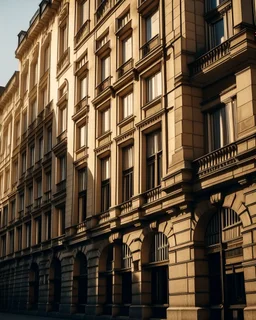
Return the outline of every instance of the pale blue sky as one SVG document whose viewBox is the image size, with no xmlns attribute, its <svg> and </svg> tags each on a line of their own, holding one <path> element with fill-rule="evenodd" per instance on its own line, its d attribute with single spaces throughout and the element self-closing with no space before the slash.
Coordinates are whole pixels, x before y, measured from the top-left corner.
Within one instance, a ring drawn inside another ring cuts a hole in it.
<svg viewBox="0 0 256 320">
<path fill-rule="evenodd" d="M 27 30 L 29 26 L 29 22 L 35 12 L 38 8 L 38 6 L 41 1 L 37 0 L 0 0 L 0 86 L 5 86 L 12 75 L 13 75 L 14 71 L 18 70 L 18 61 L 15 57 L 15 51 L 17 47 L 18 40 L 17 35 L 22 30 Z"/>
</svg>

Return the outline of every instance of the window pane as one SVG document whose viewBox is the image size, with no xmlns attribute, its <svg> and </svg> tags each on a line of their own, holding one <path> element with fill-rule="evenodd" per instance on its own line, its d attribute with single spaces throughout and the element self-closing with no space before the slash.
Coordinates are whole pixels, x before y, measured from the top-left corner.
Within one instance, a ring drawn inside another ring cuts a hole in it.
<svg viewBox="0 0 256 320">
<path fill-rule="evenodd" d="M 133 94 L 131 93 L 127 95 L 122 99 L 123 101 L 122 100 L 123 110 L 123 118 L 125 118 L 129 116 L 133 113 L 132 106 L 133 102 L 132 98 L 133 100 Z"/>
<path fill-rule="evenodd" d="M 123 61 L 121 62 L 125 63 L 127 61 L 132 58 L 132 38 L 130 37 L 126 39 L 122 42 L 123 49 L 122 47 L 123 57 Z"/>
<path fill-rule="evenodd" d="M 109 56 L 104 58 L 101 61 L 101 69 L 102 67 L 101 74 L 101 81 L 103 81 L 110 76 L 110 58 Z"/>
<path fill-rule="evenodd" d="M 102 127 L 101 134 L 102 134 L 110 130 L 110 109 L 107 109 L 103 111 L 102 110 L 101 115 Z"/>
<path fill-rule="evenodd" d="M 83 126 L 79 128 L 79 148 L 80 148 L 86 145 L 86 125 L 83 125 Z"/>
<path fill-rule="evenodd" d="M 217 23 L 212 24 L 212 46 L 214 47 L 220 44 L 225 41 L 224 36 L 224 20 L 222 19 L 216 22 Z"/>
<path fill-rule="evenodd" d="M 102 181 L 106 180 L 110 178 L 110 159 L 108 158 L 101 160 L 102 166 L 102 175 L 101 179 Z"/>
<path fill-rule="evenodd" d="M 159 34 L 159 11 L 157 10 L 153 15 L 149 16 L 146 20 L 146 42 L 147 42 L 157 35 Z"/>
</svg>

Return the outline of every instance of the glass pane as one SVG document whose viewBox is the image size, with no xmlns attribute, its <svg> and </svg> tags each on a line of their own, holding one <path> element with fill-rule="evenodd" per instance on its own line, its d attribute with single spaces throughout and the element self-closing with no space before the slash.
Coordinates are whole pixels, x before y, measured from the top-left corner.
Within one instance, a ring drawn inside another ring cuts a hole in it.
<svg viewBox="0 0 256 320">
<path fill-rule="evenodd" d="M 224 23 L 223 18 L 212 25 L 213 32 L 212 33 L 212 38 L 213 36 L 212 42 L 212 46 L 214 47 L 224 42 Z"/>
</svg>

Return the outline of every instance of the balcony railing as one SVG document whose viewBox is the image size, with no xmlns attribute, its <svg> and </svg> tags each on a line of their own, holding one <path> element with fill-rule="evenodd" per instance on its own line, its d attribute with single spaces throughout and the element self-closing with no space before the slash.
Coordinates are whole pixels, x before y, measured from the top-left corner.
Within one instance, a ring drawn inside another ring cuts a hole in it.
<svg viewBox="0 0 256 320">
<path fill-rule="evenodd" d="M 26 214 L 30 214 L 32 210 L 33 206 L 33 204 L 28 204 L 30 205 L 26 206 Z"/>
<path fill-rule="evenodd" d="M 88 104 L 88 98 L 87 96 L 85 97 L 80 101 L 76 104 L 75 108 L 74 112 L 75 110 L 75 114 L 76 114 L 81 111 L 85 109 Z"/>
<path fill-rule="evenodd" d="M 233 143 L 222 148 L 214 151 L 194 161 L 195 165 L 197 169 L 196 170 L 197 175 L 202 176 L 215 172 L 220 169 L 222 169 L 228 166 L 237 161 L 236 157 L 237 155 L 237 144 Z"/>
<path fill-rule="evenodd" d="M 61 72 L 69 63 L 70 59 L 70 51 L 68 47 L 63 54 L 61 56 L 58 61 L 57 66 L 57 73 Z"/>
<path fill-rule="evenodd" d="M 148 54 L 156 47 L 160 44 L 160 39 L 159 35 L 157 35 L 151 39 L 147 42 L 141 47 L 142 57 L 144 57 Z"/>
<path fill-rule="evenodd" d="M 64 191 L 66 188 L 66 180 L 64 180 L 60 181 L 60 182 L 56 184 L 56 191 L 59 192 Z"/>
<path fill-rule="evenodd" d="M 98 224 L 101 224 L 109 221 L 110 215 L 109 211 L 108 211 L 101 213 L 98 217 Z"/>
<path fill-rule="evenodd" d="M 78 233 L 82 232 L 86 230 L 86 221 L 84 221 L 80 223 L 77 225 L 77 233 Z"/>
<path fill-rule="evenodd" d="M 67 131 L 66 130 L 62 132 L 57 136 L 57 143 L 59 143 L 67 138 Z"/>
<path fill-rule="evenodd" d="M 42 196 L 41 196 L 37 198 L 36 198 L 34 202 L 34 209 L 37 209 L 41 207 L 42 201 Z"/>
<path fill-rule="evenodd" d="M 119 78 L 123 76 L 125 73 L 133 68 L 133 60 L 132 58 L 130 59 L 123 64 L 118 68 L 118 76 Z"/>
<path fill-rule="evenodd" d="M 144 196 L 146 203 L 150 203 L 155 201 L 159 199 L 161 196 L 161 186 L 156 186 L 158 187 L 149 190 L 144 193 Z"/>
<path fill-rule="evenodd" d="M 77 33 L 75 37 L 75 44 L 77 45 L 89 32 L 89 20 L 87 20 L 80 28 Z"/>
<path fill-rule="evenodd" d="M 228 40 L 217 46 L 209 51 L 205 54 L 200 57 L 192 63 L 190 65 L 190 72 L 192 76 L 200 72 L 204 69 L 208 67 L 225 56 L 229 54 L 230 50 L 230 46 L 231 42 L 229 38 Z"/>
<path fill-rule="evenodd" d="M 44 203 L 49 203 L 51 200 L 51 190 L 50 190 L 44 193 Z"/>
<path fill-rule="evenodd" d="M 108 87 L 111 85 L 111 78 L 110 76 L 108 77 L 100 83 L 97 87 L 97 95 L 98 95 Z"/>
<path fill-rule="evenodd" d="M 132 207 L 132 200 L 129 200 L 125 202 L 120 205 L 120 210 L 121 214 L 125 214 L 131 211 Z"/>
<path fill-rule="evenodd" d="M 116 1 L 114 0 L 102 0 L 99 5 L 96 11 L 96 18 L 97 22 L 104 16 L 106 12 L 114 6 Z"/>
</svg>

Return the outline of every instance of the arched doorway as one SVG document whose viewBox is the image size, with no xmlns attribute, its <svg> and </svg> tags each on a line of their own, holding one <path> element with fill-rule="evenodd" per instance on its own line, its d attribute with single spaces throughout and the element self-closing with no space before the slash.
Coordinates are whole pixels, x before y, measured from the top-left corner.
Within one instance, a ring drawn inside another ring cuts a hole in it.
<svg viewBox="0 0 256 320">
<path fill-rule="evenodd" d="M 246 305 L 246 301 L 244 281 L 244 274 L 242 265 L 243 259 L 243 252 L 242 245 L 243 241 L 241 231 L 241 221 L 236 212 L 228 208 L 221 208 L 211 219 L 207 227 L 205 235 L 205 244 L 208 261 L 209 279 L 209 291 L 210 319 L 233 320 L 243 320 L 243 310 Z"/>
<path fill-rule="evenodd" d="M 76 312 L 80 313 L 84 313 L 85 311 L 85 307 L 87 303 L 87 295 L 88 283 L 87 264 L 87 260 L 84 254 L 80 252 L 81 253 L 78 253 L 75 259 L 74 265 L 73 278 L 73 302 L 76 306 Z"/>
<path fill-rule="evenodd" d="M 60 259 L 55 258 L 52 262 L 50 267 L 49 278 L 49 301 L 51 304 L 51 310 L 54 311 L 59 311 L 59 306 L 61 299 L 61 264 L 59 260 Z"/>
<path fill-rule="evenodd" d="M 99 269 L 99 302 L 102 306 L 102 313 L 107 315 L 118 316 L 129 316 L 129 312 L 132 301 L 132 255 L 130 249 L 126 244 L 122 244 L 120 240 L 112 244 L 108 245 L 103 251 L 100 258 Z"/>
<path fill-rule="evenodd" d="M 29 308 L 34 310 L 38 309 L 39 293 L 39 268 L 37 264 L 36 263 L 32 263 L 29 273 Z"/>
<path fill-rule="evenodd" d="M 142 246 L 142 286 L 143 302 L 146 304 L 151 306 L 151 313 L 153 318 L 167 318 L 166 310 L 169 304 L 169 274 L 168 270 L 169 258 L 169 246 L 167 236 L 160 232 L 149 234 L 145 239 Z"/>
</svg>

